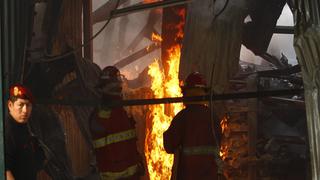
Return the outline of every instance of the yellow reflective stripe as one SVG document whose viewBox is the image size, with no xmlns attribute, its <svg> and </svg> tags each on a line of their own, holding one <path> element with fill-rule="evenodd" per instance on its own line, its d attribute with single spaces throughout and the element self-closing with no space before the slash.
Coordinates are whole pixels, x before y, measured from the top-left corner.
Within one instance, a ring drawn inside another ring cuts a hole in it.
<svg viewBox="0 0 320 180">
<path fill-rule="evenodd" d="M 111 113 L 111 110 L 99 110 L 98 115 L 98 117 L 103 118 L 109 118 Z"/>
<path fill-rule="evenodd" d="M 182 154 L 189 155 L 217 155 L 219 152 L 218 148 L 217 148 L 214 146 L 195 146 L 193 147 L 184 147 L 182 151 L 184 153 Z"/>
<path fill-rule="evenodd" d="M 136 135 L 135 129 L 131 129 L 129 130 L 113 134 L 107 136 L 94 141 L 93 143 L 95 148 L 99 148 L 110 144 L 119 142 L 124 141 L 131 139 L 132 139 L 137 136 Z"/>
<path fill-rule="evenodd" d="M 138 164 L 131 166 L 124 170 L 125 171 L 117 172 L 101 172 L 100 175 L 101 179 L 104 180 L 113 180 L 125 178 L 129 177 L 135 174 L 138 170 Z"/>
</svg>

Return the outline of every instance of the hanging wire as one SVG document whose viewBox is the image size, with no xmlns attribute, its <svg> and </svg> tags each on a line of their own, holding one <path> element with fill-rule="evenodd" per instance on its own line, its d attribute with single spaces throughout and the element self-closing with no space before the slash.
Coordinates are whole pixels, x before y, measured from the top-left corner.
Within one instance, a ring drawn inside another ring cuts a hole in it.
<svg viewBox="0 0 320 180">
<path fill-rule="evenodd" d="M 220 144 L 217 142 L 219 142 L 215 131 L 216 130 L 215 125 L 215 120 L 213 114 L 214 116 L 214 110 L 213 99 L 213 95 L 214 97 L 212 82 L 213 84 L 213 77 L 214 65 L 212 66 L 210 81 L 210 97 L 209 101 L 210 115 L 212 131 L 212 133 L 214 137 L 216 145 L 219 149 L 220 151 Z"/>
<path fill-rule="evenodd" d="M 213 98 L 214 94 L 213 83 L 213 78 L 215 65 L 213 64 L 211 69 L 210 80 L 210 96 L 209 103 L 210 113 L 211 125 L 212 133 L 214 137 L 216 145 L 220 153 L 220 139 L 218 142 L 217 134 L 215 126 L 214 111 Z M 223 13 L 229 3 L 229 0 L 226 0 L 226 1 L 223 7 L 213 18 L 212 23 Z M 217 0 L 213 0 L 213 9 Z M 220 176 L 218 176 L 218 179 L 220 179 Z M 220 154 L 217 155 L 220 156 Z M 216 157 L 219 158 L 221 157 Z"/>
<path fill-rule="evenodd" d="M 216 142 L 217 148 L 218 146 L 220 151 L 220 144 L 218 143 L 218 139 L 215 130 L 215 126 L 213 114 L 214 112 L 213 100 L 214 92 L 212 84 L 213 84 L 213 77 L 215 65 L 213 64 L 211 69 L 210 80 L 210 98 L 209 102 L 210 114 L 212 130 L 212 133 Z M 226 0 L 225 4 L 224 4 L 222 9 L 213 17 L 212 23 L 222 14 L 227 7 L 229 3 L 229 0 Z M 216 1 L 217 0 L 213 0 L 213 8 L 214 8 Z"/>
<path fill-rule="evenodd" d="M 213 134 L 217 147 L 219 147 L 219 151 L 220 149 L 220 144 L 218 142 L 217 135 L 215 131 L 215 121 L 213 116 L 214 110 L 213 100 L 214 92 L 213 85 L 212 87 L 213 81 L 213 77 L 215 65 L 213 64 L 211 69 L 210 80 L 210 98 L 209 102 L 210 114 L 212 130 L 212 134 Z M 212 21 L 213 23 L 217 18 L 217 17 L 221 15 L 226 8 L 229 3 L 229 0 L 226 0 L 226 1 L 223 7 L 214 17 Z M 216 2 L 216 0 L 213 0 L 214 5 Z"/>
<path fill-rule="evenodd" d="M 35 60 L 29 60 L 32 62 L 49 62 L 66 57 L 73 54 L 74 53 L 80 50 L 84 47 L 88 46 L 93 40 L 94 39 L 105 29 L 111 20 L 113 16 L 114 11 L 117 9 L 120 3 L 120 0 L 117 0 L 116 6 L 115 6 L 114 10 L 112 10 L 109 17 L 106 22 L 101 29 L 88 40 L 79 46 L 74 49 L 74 50 L 67 52 L 66 53 L 55 56 L 53 56 L 47 59 L 43 58 L 33 59 Z"/>
</svg>

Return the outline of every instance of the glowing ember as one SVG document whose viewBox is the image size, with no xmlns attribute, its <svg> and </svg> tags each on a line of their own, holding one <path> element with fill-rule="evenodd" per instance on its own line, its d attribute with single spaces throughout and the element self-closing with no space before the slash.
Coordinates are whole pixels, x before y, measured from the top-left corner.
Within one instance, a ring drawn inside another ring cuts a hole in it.
<svg viewBox="0 0 320 180">
<path fill-rule="evenodd" d="M 182 17 L 182 21 L 181 21 L 176 25 L 176 29 L 177 29 L 179 30 L 176 36 L 176 39 L 180 38 L 181 39 L 182 39 L 184 34 L 183 29 L 185 22 L 185 16 L 186 12 L 185 9 L 180 9 L 182 10 L 177 12 L 180 17 Z"/>
<path fill-rule="evenodd" d="M 228 115 L 225 115 L 221 121 L 220 124 L 222 130 L 222 134 L 228 136 L 228 129 L 229 131 L 228 124 L 228 119 L 229 119 Z M 228 154 L 227 153 L 228 148 L 227 146 L 222 144 L 220 148 L 220 156 L 222 160 L 225 160 Z"/>
<path fill-rule="evenodd" d="M 226 116 L 224 116 L 220 123 L 221 129 L 222 127 L 222 133 L 224 134 L 228 127 L 228 117 Z"/>
<path fill-rule="evenodd" d="M 160 0 L 143 0 L 143 3 L 145 4 L 157 2 Z"/>
</svg>

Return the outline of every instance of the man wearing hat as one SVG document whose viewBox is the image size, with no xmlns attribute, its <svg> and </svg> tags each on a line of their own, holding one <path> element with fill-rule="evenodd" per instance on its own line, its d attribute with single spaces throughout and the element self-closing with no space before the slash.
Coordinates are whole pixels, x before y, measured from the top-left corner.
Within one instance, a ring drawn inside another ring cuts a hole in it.
<svg viewBox="0 0 320 180">
<path fill-rule="evenodd" d="M 38 141 L 32 134 L 28 123 L 30 116 L 32 112 L 32 108 L 33 98 L 31 92 L 24 86 L 20 84 L 16 84 L 11 86 L 9 90 L 9 99 L 7 104 L 9 113 L 7 118 L 5 122 L 5 159 L 6 179 L 9 180 L 15 179 L 16 180 L 36 180 L 38 170 L 40 169 L 44 161 L 44 155 L 43 151 L 40 147 Z"/>
<path fill-rule="evenodd" d="M 167 153 L 174 154 L 174 162 L 171 179 L 174 180 L 195 180 L 199 179 L 204 180 L 214 180 L 218 179 L 218 171 L 221 161 L 219 157 L 219 141 L 217 137 L 217 128 L 213 124 L 211 119 L 210 110 L 205 102 L 190 102 L 186 103 L 185 102 L 186 108 L 180 111 L 173 119 L 169 128 L 164 134 L 164 147 Z M 185 85 L 182 90 L 184 96 L 201 96 L 206 95 L 206 83 L 203 75 L 197 72 L 189 74 L 185 82 Z"/>
</svg>

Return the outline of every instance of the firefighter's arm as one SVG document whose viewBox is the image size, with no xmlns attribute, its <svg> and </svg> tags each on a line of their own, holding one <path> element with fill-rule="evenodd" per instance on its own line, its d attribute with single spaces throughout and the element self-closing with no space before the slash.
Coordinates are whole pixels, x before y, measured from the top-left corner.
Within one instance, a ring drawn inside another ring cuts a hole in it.
<svg viewBox="0 0 320 180">
<path fill-rule="evenodd" d="M 165 131 L 163 135 L 164 147 L 167 153 L 173 154 L 178 148 L 181 144 L 182 139 L 183 127 L 183 120 L 181 116 L 181 113 L 178 113 L 173 119 L 171 124 L 167 131 Z"/>
<path fill-rule="evenodd" d="M 15 179 L 11 171 L 10 170 L 6 170 L 6 180 L 15 180 Z"/>
</svg>

